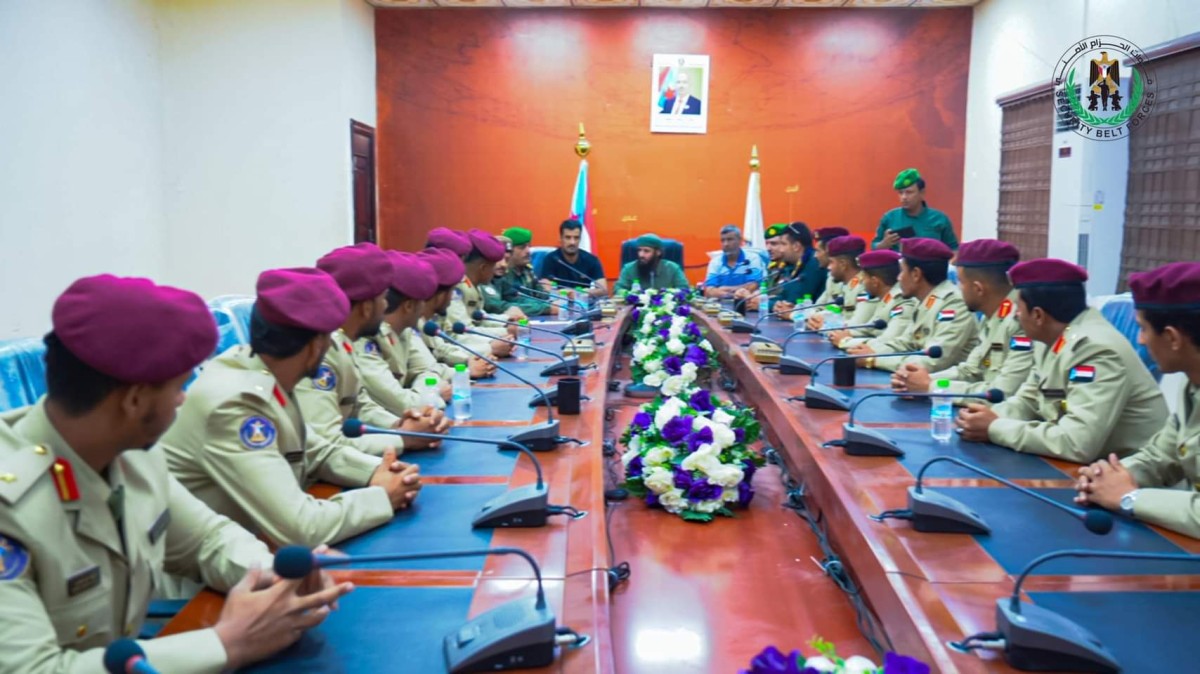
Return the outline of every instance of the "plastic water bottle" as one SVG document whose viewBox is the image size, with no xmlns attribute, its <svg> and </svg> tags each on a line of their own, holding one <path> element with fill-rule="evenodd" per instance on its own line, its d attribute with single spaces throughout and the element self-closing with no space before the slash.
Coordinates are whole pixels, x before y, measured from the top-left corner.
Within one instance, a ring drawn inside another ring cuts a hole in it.
<svg viewBox="0 0 1200 674">
<path fill-rule="evenodd" d="M 436 409 L 443 409 L 445 405 L 440 393 L 440 381 L 438 377 L 434 376 L 426 376 L 419 381 L 416 388 L 419 398 L 419 406 L 422 410 L 428 407 L 432 407 Z"/>
<path fill-rule="evenodd" d="M 949 393 L 950 383 L 948 379 L 940 379 L 935 382 L 934 392 L 936 395 L 932 398 L 931 417 L 931 436 L 936 442 L 948 443 L 952 437 L 954 421 L 953 417 L 952 398 Z"/>
<path fill-rule="evenodd" d="M 805 294 L 797 306 L 798 311 L 793 313 L 798 313 L 801 317 L 801 323 L 805 322 L 810 316 L 812 312 L 810 308 L 813 304 L 813 296 Z"/>
<path fill-rule="evenodd" d="M 464 296 L 462 290 L 456 286 L 453 291 L 452 298 L 454 302 L 461 303 L 464 301 Z"/>
<path fill-rule="evenodd" d="M 525 360 L 528 356 L 528 347 L 531 342 L 531 333 L 527 319 L 520 319 L 518 322 L 518 328 L 517 341 L 519 345 L 515 351 L 515 356 L 517 360 Z"/>
<path fill-rule="evenodd" d="M 452 418 L 456 421 L 470 420 L 472 413 L 471 384 L 466 364 L 456 364 L 452 384 Z"/>
<path fill-rule="evenodd" d="M 642 293 L 642 288 L 639 280 L 635 279 L 632 285 L 631 289 L 631 293 L 636 295 Z"/>
<path fill-rule="evenodd" d="M 827 329 L 841 328 L 845 326 L 843 311 L 841 307 L 835 306 L 831 306 L 826 313 L 822 328 Z"/>
<path fill-rule="evenodd" d="M 569 319 L 569 313 L 567 307 L 567 299 L 566 290 L 560 290 L 557 294 L 557 308 L 556 315 L 558 320 L 564 321 Z"/>
</svg>

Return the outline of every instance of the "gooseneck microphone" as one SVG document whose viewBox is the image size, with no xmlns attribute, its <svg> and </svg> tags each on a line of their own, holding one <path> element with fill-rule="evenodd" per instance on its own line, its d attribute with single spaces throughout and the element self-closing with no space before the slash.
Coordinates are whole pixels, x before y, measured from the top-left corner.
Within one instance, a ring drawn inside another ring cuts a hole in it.
<svg viewBox="0 0 1200 674">
<path fill-rule="evenodd" d="M 784 371 L 784 358 L 780 362 L 781 374 L 810 374 L 815 378 L 817 369 L 820 365 L 833 360 L 853 360 L 869 358 L 919 356 L 925 356 L 936 359 L 942 357 L 943 351 L 941 345 L 933 345 L 924 350 L 880 354 L 850 355 L 839 353 L 819 361 L 814 366 L 798 359 L 790 359 L 788 367 L 797 369 L 793 371 Z M 803 401 L 810 409 L 824 409 L 840 411 L 847 411 L 851 409 L 848 397 L 837 390 L 814 381 L 806 387 L 804 395 L 789 397 L 788 401 Z M 875 396 L 879 394 L 871 394 L 863 398 Z"/>
<path fill-rule="evenodd" d="M 158 674 L 158 670 L 153 667 L 148 661 L 144 650 L 135 640 L 127 638 L 121 638 L 114 641 L 107 646 L 103 655 L 103 665 L 108 674 Z"/>
<path fill-rule="evenodd" d="M 559 388 L 555 385 L 548 389 L 543 389 L 536 387 L 537 392 L 528 403 L 529 407 L 548 406 L 558 406 Z M 492 339 L 516 346 L 521 346 L 517 341 L 493 336 L 474 330 L 468 329 L 462 322 L 455 322 L 452 326 L 452 332 L 457 335 L 469 334 Z M 515 377 L 518 376 L 508 370 L 504 370 Z M 522 379 L 524 383 L 533 384 Z M 546 352 L 557 356 L 552 352 Z M 566 360 L 558 356 L 562 360 Z"/>
<path fill-rule="evenodd" d="M 1078 509 L 1058 502 L 1042 494 L 1016 484 L 985 469 L 952 456 L 938 456 L 926 462 L 918 472 L 915 486 L 908 488 L 908 509 L 890 510 L 871 517 L 877 521 L 891 518 L 910 520 L 915 530 L 923 532 L 945 533 L 990 534 L 991 530 L 982 517 L 959 501 L 940 493 L 923 489 L 923 478 L 929 467 L 940 462 L 949 462 L 990 479 L 1065 512 L 1083 522 L 1088 531 L 1103 536 L 1111 531 L 1114 523 L 1111 513 L 1101 509 Z"/>
<path fill-rule="evenodd" d="M 603 317 L 600 309 L 590 309 L 574 306 L 578 303 L 550 296 L 537 296 L 519 289 L 518 294 L 525 297 L 549 304 L 553 306 L 566 308 L 568 312 L 579 317 L 577 321 L 563 329 L 563 334 L 584 334 L 591 331 L 590 321 L 599 320 Z"/>
<path fill-rule="evenodd" d="M 1185 554 L 1128 552 L 1097 550 L 1067 549 L 1044 554 L 1031 561 L 1018 576 L 1011 596 L 998 599 L 996 612 L 997 632 L 986 636 L 999 638 L 1006 661 L 1016 669 L 1034 671 L 1083 671 L 1115 674 L 1123 669 L 1113 653 L 1090 631 L 1058 613 L 1034 604 L 1020 602 L 1019 596 L 1026 577 L 1037 567 L 1054 559 L 1067 558 L 1105 558 L 1184 563 L 1200 562 L 1200 556 Z M 964 643 L 977 638 L 969 637 Z"/>
<path fill-rule="evenodd" d="M 443 637 L 443 649 L 447 670 L 452 673 L 534 668 L 552 665 L 557 640 L 556 618 L 547 605 L 539 565 L 529 553 L 519 548 L 504 547 L 476 550 L 463 550 L 348 556 L 317 555 L 307 548 L 300 546 L 286 546 L 276 552 L 273 567 L 276 574 L 284 579 L 303 579 L 315 569 L 349 564 L 490 556 L 495 555 L 515 555 L 523 558 L 533 570 L 537 583 L 536 600 L 532 605 L 526 600 L 516 599 L 480 615 Z"/>
<path fill-rule="evenodd" d="M 794 331 L 787 336 L 781 348 L 784 353 L 778 366 L 781 374 L 788 375 L 814 374 L 816 367 L 799 358 L 788 356 L 786 354 L 787 347 L 794 338 L 802 334 L 812 334 L 845 330 L 868 328 L 882 330 L 887 327 L 887 321 L 883 319 L 876 319 L 870 323 L 836 328 L 823 328 L 815 330 L 802 330 Z M 940 346 L 935 345 L 925 350 L 925 355 L 935 358 L 941 357 L 942 351 Z M 837 355 L 826 359 L 817 364 L 817 366 L 832 359 L 851 357 L 840 353 Z M 883 354 L 887 355 L 910 355 L 908 354 Z M 859 356 L 863 359 L 871 356 Z M 936 353 L 932 352 L 936 348 Z"/>
<path fill-rule="evenodd" d="M 540 376 L 575 375 L 582 369 L 588 369 L 580 366 L 578 356 L 567 358 L 558 353 L 529 345 L 524 345 L 535 351 L 552 355 L 559 359 L 560 363 L 548 366 L 541 371 Z M 472 319 L 478 321 L 489 321 L 507 325 L 516 325 L 536 332 L 548 334 L 563 339 L 564 347 L 573 346 L 574 342 L 572 338 L 563 333 L 531 325 L 522 326 L 517 322 L 492 317 L 477 309 L 472 313 Z"/>
<path fill-rule="evenodd" d="M 967 393 L 946 395 L 942 393 L 917 393 L 893 391 L 883 391 L 864 395 L 851 405 L 849 421 L 843 424 L 843 439 L 827 442 L 826 446 L 842 446 L 846 454 L 857 456 L 888 456 L 897 457 L 904 456 L 904 452 L 896 442 L 876 430 L 860 426 L 854 425 L 854 416 L 857 409 L 865 400 L 881 397 L 920 398 L 946 397 L 955 398 L 971 398 L 980 399 L 992 403 L 1002 402 L 1006 397 L 1001 389 L 991 389 L 982 393 Z"/>
<path fill-rule="evenodd" d="M 429 336 L 437 336 L 490 364 L 528 386 L 541 396 L 547 409 L 547 421 L 541 424 L 530 425 L 526 430 L 517 432 L 508 437 L 509 441 L 523 444 L 537 451 L 547 450 L 567 440 L 559 437 L 559 421 L 554 418 L 553 407 L 543 391 L 537 386 L 491 359 L 484 356 L 446 334 L 432 321 L 427 321 L 423 327 L 423 332 Z"/>
</svg>

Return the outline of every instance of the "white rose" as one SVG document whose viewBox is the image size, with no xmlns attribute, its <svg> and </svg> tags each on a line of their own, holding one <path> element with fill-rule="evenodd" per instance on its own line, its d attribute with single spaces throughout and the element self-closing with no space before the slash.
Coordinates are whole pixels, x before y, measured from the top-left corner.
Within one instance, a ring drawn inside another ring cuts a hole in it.
<svg viewBox="0 0 1200 674">
<path fill-rule="evenodd" d="M 643 474 L 644 477 L 643 482 L 646 487 L 657 494 L 661 494 L 672 489 L 674 481 L 672 471 L 667 470 L 660 467 L 647 467 Z"/>
<path fill-rule="evenodd" d="M 804 667 L 815 669 L 820 672 L 837 672 L 837 665 L 827 657 L 823 656 L 817 656 L 805 659 Z"/>
<path fill-rule="evenodd" d="M 645 455 L 644 460 L 644 465 L 650 465 L 659 466 L 668 462 L 676 455 L 674 449 L 668 446 L 657 447 L 648 451 Z"/>
<path fill-rule="evenodd" d="M 632 354 L 635 361 L 643 361 L 654 352 L 654 347 L 647 343 L 639 343 L 634 346 Z"/>
<path fill-rule="evenodd" d="M 672 376 L 667 378 L 660 388 L 664 396 L 675 397 L 680 395 L 687 383 L 681 376 Z"/>
<path fill-rule="evenodd" d="M 714 445 L 721 449 L 729 447 L 736 443 L 736 437 L 732 429 L 727 426 L 718 424 L 713 424 L 712 429 L 714 440 Z"/>
<path fill-rule="evenodd" d="M 698 368 L 694 363 L 686 362 L 681 367 L 681 373 L 685 376 L 689 378 L 689 381 L 694 381 L 698 372 Z"/>
<path fill-rule="evenodd" d="M 644 322 L 640 330 L 641 334 L 646 335 L 650 335 L 652 331 L 652 323 L 648 322 Z"/>
<path fill-rule="evenodd" d="M 670 353 L 678 355 L 684 353 L 686 349 L 686 345 L 678 338 L 673 338 L 668 340 L 666 345 L 667 349 Z"/>
<path fill-rule="evenodd" d="M 709 342 L 705 341 L 700 342 L 700 347 L 710 353 L 713 353 L 713 348 Z"/>
<path fill-rule="evenodd" d="M 622 456 L 622 463 L 627 466 L 640 453 L 641 437 L 634 437 L 629 444 L 629 449 Z"/>
<path fill-rule="evenodd" d="M 724 505 L 722 501 L 718 500 L 709 500 L 691 504 L 691 509 L 704 513 L 712 513 L 720 509 Z"/>
<path fill-rule="evenodd" d="M 643 383 L 649 386 L 656 387 L 661 386 L 666 377 L 666 373 L 660 370 L 646 375 L 643 380 Z"/>
<path fill-rule="evenodd" d="M 878 670 L 878 667 L 870 660 L 862 656 L 853 656 L 846 659 L 843 667 L 845 674 L 869 674 Z"/>
<path fill-rule="evenodd" d="M 653 359 L 642 362 L 643 369 L 650 373 L 652 373 L 660 371 L 662 367 L 662 363 L 661 359 Z"/>
<path fill-rule="evenodd" d="M 661 430 L 672 419 L 681 413 L 683 408 L 683 402 L 676 398 L 668 398 L 655 414 L 654 422 L 656 427 Z"/>
<path fill-rule="evenodd" d="M 719 470 L 721 464 L 712 451 L 712 445 L 705 444 L 700 446 L 697 450 L 683 460 L 681 467 L 686 470 L 699 470 L 707 475 L 712 471 Z"/>
<path fill-rule="evenodd" d="M 673 488 L 658 495 L 659 502 L 666 511 L 673 513 L 677 513 L 683 510 L 687 505 L 681 489 Z"/>
<path fill-rule="evenodd" d="M 722 492 L 721 500 L 728 503 L 737 502 L 739 499 L 739 489 L 735 486 L 733 487 L 725 487 Z"/>
<path fill-rule="evenodd" d="M 739 468 L 727 465 L 722 465 L 710 471 L 705 471 L 708 476 L 709 481 L 724 488 L 736 487 L 744 478 L 744 472 Z"/>
<path fill-rule="evenodd" d="M 734 418 L 722 409 L 716 409 L 712 417 L 712 421 L 716 424 L 728 426 L 733 422 Z"/>
<path fill-rule="evenodd" d="M 668 330 L 668 339 L 680 339 L 682 336 L 683 328 L 672 325 Z"/>
</svg>

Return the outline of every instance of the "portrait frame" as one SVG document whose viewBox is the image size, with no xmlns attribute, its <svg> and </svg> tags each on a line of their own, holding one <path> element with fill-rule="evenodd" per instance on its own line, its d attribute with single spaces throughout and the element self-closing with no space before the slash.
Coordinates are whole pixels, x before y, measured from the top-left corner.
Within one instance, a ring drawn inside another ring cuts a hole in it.
<svg viewBox="0 0 1200 674">
<path fill-rule="evenodd" d="M 652 133 L 676 133 L 707 134 L 707 119 L 711 102 L 709 97 L 711 74 L 710 59 L 709 55 L 679 54 L 654 54 L 651 71 L 650 114 L 650 129 Z"/>
</svg>

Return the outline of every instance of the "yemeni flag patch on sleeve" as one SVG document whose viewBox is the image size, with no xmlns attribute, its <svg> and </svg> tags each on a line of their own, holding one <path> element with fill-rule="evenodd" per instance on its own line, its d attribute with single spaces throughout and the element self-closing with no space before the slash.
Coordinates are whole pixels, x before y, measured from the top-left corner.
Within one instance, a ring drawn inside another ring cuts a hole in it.
<svg viewBox="0 0 1200 674">
<path fill-rule="evenodd" d="M 1030 338 L 1022 336 L 1015 336 L 1011 338 L 1009 348 L 1013 351 L 1030 351 L 1032 348 L 1032 341 Z"/>
<path fill-rule="evenodd" d="M 956 310 L 952 309 L 944 309 L 938 312 L 937 322 L 946 322 L 954 320 L 957 314 Z"/>
<path fill-rule="evenodd" d="M 856 301 L 864 303 L 870 300 L 870 296 L 868 292 L 859 293 L 856 297 Z"/>
<path fill-rule="evenodd" d="M 1069 372 L 1069 381 L 1079 383 L 1085 383 L 1094 381 L 1095 377 L 1095 367 L 1088 365 L 1079 365 L 1081 366 L 1072 367 Z"/>
<path fill-rule="evenodd" d="M 894 318 L 901 315 L 904 310 L 904 305 L 899 305 L 892 308 L 889 313 L 890 317 Z"/>
</svg>

